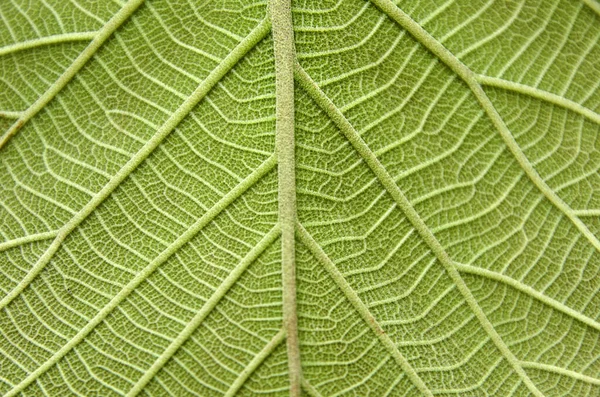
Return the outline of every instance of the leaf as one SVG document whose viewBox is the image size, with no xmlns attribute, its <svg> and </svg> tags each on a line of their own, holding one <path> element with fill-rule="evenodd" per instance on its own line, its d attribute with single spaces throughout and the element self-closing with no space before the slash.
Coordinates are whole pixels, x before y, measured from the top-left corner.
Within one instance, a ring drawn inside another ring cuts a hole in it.
<svg viewBox="0 0 600 397">
<path fill-rule="evenodd" d="M 600 392 L 600 4 L 595 1 L 477 1 L 371 0 L 249 2 L 140 0 L 91 2 L 87 1 L 1 1 L 0 58 L 0 290 L 0 393 L 6 396 L 97 395 L 488 396 L 598 396 Z"/>
</svg>

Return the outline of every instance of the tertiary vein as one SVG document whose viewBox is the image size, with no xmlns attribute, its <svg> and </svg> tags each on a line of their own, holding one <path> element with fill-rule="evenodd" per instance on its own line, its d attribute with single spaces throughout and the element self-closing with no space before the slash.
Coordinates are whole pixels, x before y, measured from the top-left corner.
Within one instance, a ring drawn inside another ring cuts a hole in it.
<svg viewBox="0 0 600 397">
<path fill-rule="evenodd" d="M 362 139 L 354 128 L 341 112 L 312 79 L 298 64 L 296 68 L 296 79 L 304 89 L 326 113 L 350 142 L 355 149 L 375 174 L 386 190 L 392 197 L 444 267 L 471 309 L 475 314 L 483 328 L 503 355 L 533 394 L 538 397 L 544 397 L 521 366 L 518 360 L 501 338 L 477 302 L 455 267 L 452 261 L 435 236 L 434 236 L 384 167 Z"/>
<path fill-rule="evenodd" d="M 59 230 L 54 240 L 32 268 L 16 287 L 7 294 L 0 302 L 0 310 L 5 307 L 31 283 L 50 261 L 68 235 L 103 203 L 110 195 L 144 160 L 149 157 L 175 128 L 224 76 L 230 70 L 257 44 L 270 32 L 270 20 L 265 19 L 243 40 L 231 52 L 207 77 L 157 131 L 153 137 L 121 168 L 97 194 Z"/>
</svg>

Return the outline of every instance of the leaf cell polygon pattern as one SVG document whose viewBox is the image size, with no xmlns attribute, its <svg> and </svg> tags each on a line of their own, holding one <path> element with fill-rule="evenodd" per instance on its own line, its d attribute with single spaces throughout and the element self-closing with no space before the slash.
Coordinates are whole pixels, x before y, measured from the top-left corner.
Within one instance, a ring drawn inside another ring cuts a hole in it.
<svg viewBox="0 0 600 397">
<path fill-rule="evenodd" d="M 597 396 L 600 392 L 600 6 L 596 0 L 566 1 L 293 0 L 251 1 L 132 0 L 104 2 L 15 0 L 0 3 L 0 394 L 7 396 L 81 395 L 320 396 Z"/>
</svg>

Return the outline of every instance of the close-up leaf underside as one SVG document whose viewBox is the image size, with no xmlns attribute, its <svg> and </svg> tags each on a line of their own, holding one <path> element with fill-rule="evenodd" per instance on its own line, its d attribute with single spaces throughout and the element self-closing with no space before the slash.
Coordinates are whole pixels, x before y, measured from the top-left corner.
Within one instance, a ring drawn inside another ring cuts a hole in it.
<svg viewBox="0 0 600 397">
<path fill-rule="evenodd" d="M 586 0 L 0 0 L 0 395 L 7 396 L 559 396 L 600 396 L 600 1 Z"/>
</svg>

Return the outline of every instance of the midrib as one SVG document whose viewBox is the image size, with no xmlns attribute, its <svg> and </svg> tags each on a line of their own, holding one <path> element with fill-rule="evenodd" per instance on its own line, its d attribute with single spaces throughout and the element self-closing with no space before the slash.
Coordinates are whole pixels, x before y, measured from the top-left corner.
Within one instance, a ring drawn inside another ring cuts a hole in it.
<svg viewBox="0 0 600 397">
<path fill-rule="evenodd" d="M 274 43 L 275 66 L 276 76 L 276 152 L 278 160 L 278 183 L 279 221 L 281 226 L 282 254 L 283 310 L 283 318 L 286 337 L 290 384 L 290 396 L 297 397 L 301 396 L 301 368 L 298 335 L 296 303 L 295 237 L 296 203 L 295 170 L 294 105 L 294 71 L 295 59 L 294 38 L 291 7 L 291 0 L 270 0 L 269 6 L 272 23 L 272 32 Z"/>
</svg>

